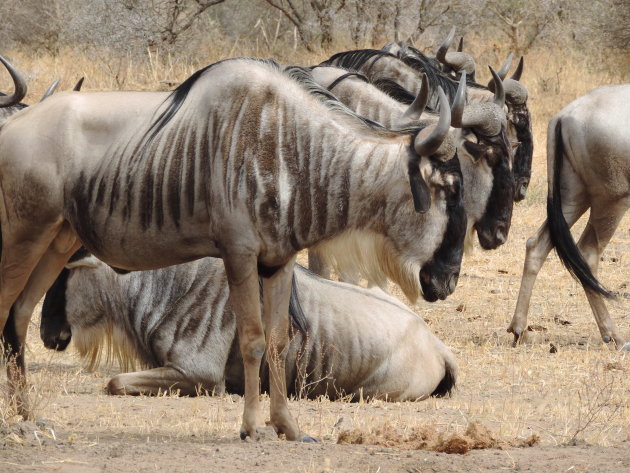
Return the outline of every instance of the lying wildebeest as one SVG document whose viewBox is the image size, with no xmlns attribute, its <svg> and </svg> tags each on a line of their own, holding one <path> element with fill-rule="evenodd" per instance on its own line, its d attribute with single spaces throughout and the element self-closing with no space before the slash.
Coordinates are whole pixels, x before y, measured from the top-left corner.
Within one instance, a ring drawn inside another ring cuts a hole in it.
<svg viewBox="0 0 630 473">
<path fill-rule="evenodd" d="M 625 343 L 609 315 L 603 299 L 612 295 L 596 278 L 600 256 L 610 240 L 630 204 L 630 135 L 627 130 L 627 124 L 630 119 L 630 85 L 601 87 L 573 101 L 552 118 L 548 126 L 547 145 L 548 188 L 547 219 L 535 234 L 527 242 L 527 250 L 516 309 L 508 331 L 514 334 L 516 344 L 526 328 L 529 305 L 535 279 L 549 252 L 555 247 L 559 257 L 570 273 L 581 282 L 593 312 L 602 338 L 606 344 L 612 340 L 617 348 L 630 349 L 630 343 Z M 569 229 L 589 208 L 590 213 L 588 222 L 576 246 Z"/>
<path fill-rule="evenodd" d="M 400 85 L 415 97 L 420 91 L 420 73 L 428 78 L 431 89 L 435 92 L 440 85 L 451 101 L 455 98 L 457 83 L 453 78 L 443 72 L 419 51 L 412 47 L 399 44 L 397 56 L 386 51 L 369 49 L 349 51 L 338 53 L 322 63 L 362 73 L 376 84 L 392 81 Z M 519 145 L 515 153 L 513 166 L 515 178 L 514 200 L 519 201 L 525 197 L 530 178 L 533 155 L 533 139 L 531 127 L 531 116 L 527 106 L 528 91 L 520 81 L 523 70 L 523 57 L 511 78 L 505 79 L 511 65 L 512 55 L 510 55 L 498 73 L 503 80 L 506 99 L 508 123 L 507 131 L 512 142 Z M 473 81 L 468 81 L 468 102 L 485 102 L 494 100 L 493 79 L 487 87 Z M 437 104 L 437 94 L 430 94 L 429 105 L 434 108 Z"/>
<path fill-rule="evenodd" d="M 136 359 L 150 369 L 115 376 L 108 382 L 108 392 L 112 394 L 156 393 L 178 388 L 183 394 L 194 395 L 201 388 L 210 392 L 228 392 L 242 394 L 244 389 L 243 365 L 239 350 L 235 316 L 230 306 L 228 284 L 222 260 L 210 257 L 162 269 L 120 275 L 85 251 L 79 250 L 59 276 L 44 298 L 40 331 L 47 348 L 65 349 L 72 337 L 78 352 L 94 367 L 103 350 L 115 354 L 124 366 L 127 358 Z M 294 324 L 286 362 L 286 383 L 290 394 L 311 397 L 325 395 L 335 400 L 341 396 L 378 398 L 396 401 L 425 399 L 428 395 L 446 395 L 454 386 L 457 370 L 453 354 L 428 328 L 422 319 L 393 297 L 377 289 L 369 290 L 323 279 L 296 264 L 291 297 L 290 311 Z M 268 381 L 263 374 L 263 389 L 268 390 Z"/>
<path fill-rule="evenodd" d="M 392 132 L 362 120 L 336 100 L 326 99 L 327 91 L 313 83 L 310 92 L 270 60 L 230 59 L 200 69 L 171 93 L 145 92 L 60 93 L 11 117 L 0 130 L 0 218 L 2 233 L 2 256 L 0 263 L 0 326 L 4 327 L 11 311 L 16 341 L 13 355 L 23 373 L 23 344 L 33 308 L 81 244 L 100 259 L 122 270 L 154 269 L 210 256 L 223 258 L 244 362 L 245 402 L 241 435 L 257 437 L 257 427 L 263 425 L 259 400 L 259 366 L 265 350 L 276 362 L 270 364 L 271 425 L 290 440 L 311 438 L 302 434 L 287 408 L 283 358 L 288 340 L 288 308 L 294 260 L 298 251 L 323 241 L 358 232 L 392 264 L 382 269 L 412 296 L 420 292 L 419 272 L 441 243 L 449 216 L 456 211 L 466 229 L 461 192 L 461 172 L 447 128 L 451 120 L 447 100 L 442 101 L 440 122 L 433 127 Z M 11 386 L 24 407 L 24 377 L 12 375 Z M 262 317 L 259 296 L 259 274 L 262 278 L 264 296 Z"/>
</svg>

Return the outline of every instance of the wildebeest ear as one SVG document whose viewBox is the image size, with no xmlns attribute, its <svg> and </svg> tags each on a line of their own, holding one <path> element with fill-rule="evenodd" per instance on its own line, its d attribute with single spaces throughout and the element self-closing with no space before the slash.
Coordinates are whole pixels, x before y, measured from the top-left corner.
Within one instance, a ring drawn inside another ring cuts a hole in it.
<svg viewBox="0 0 630 473">
<path fill-rule="evenodd" d="M 431 203 L 431 195 L 427 184 L 422 177 L 419 169 L 418 162 L 410 162 L 408 172 L 415 211 L 419 213 L 424 213 L 429 210 Z"/>
<path fill-rule="evenodd" d="M 476 162 L 483 158 L 486 150 L 486 146 L 475 143 L 471 141 L 464 141 L 463 145 L 465 149 L 471 156 L 475 162 Z"/>
</svg>

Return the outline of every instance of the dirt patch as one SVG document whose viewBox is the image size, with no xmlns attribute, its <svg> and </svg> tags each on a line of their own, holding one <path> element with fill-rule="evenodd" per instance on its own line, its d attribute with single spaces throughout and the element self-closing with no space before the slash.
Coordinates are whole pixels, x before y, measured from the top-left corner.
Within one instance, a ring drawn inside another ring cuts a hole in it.
<svg viewBox="0 0 630 473">
<path fill-rule="evenodd" d="M 337 440 L 337 444 L 354 444 L 373 445 L 406 450 L 428 450 L 452 454 L 465 454 L 471 450 L 484 449 L 503 449 L 513 447 L 530 447 L 540 442 L 540 438 L 536 433 L 524 440 L 499 440 L 496 434 L 480 422 L 470 422 L 464 433 L 457 433 L 447 434 L 433 425 L 415 427 L 406 433 L 400 429 L 390 424 L 380 426 L 369 432 L 365 432 L 360 429 L 345 430 L 340 433 Z"/>
</svg>

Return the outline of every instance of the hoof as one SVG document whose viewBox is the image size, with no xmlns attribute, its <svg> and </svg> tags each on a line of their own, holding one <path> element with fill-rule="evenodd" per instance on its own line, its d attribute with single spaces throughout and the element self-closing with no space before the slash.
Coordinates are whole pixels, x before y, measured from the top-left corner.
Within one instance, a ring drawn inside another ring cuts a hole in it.
<svg viewBox="0 0 630 473">
<path fill-rule="evenodd" d="M 611 339 L 611 337 L 609 336 L 606 336 L 602 337 L 603 342 L 606 343 L 610 343 Z"/>
<path fill-rule="evenodd" d="M 308 435 L 304 435 L 301 439 L 300 441 L 306 443 L 317 443 L 320 442 L 316 439 Z"/>
<path fill-rule="evenodd" d="M 241 429 L 240 432 L 240 438 L 243 442 L 248 437 L 248 433 L 243 429 Z"/>
</svg>

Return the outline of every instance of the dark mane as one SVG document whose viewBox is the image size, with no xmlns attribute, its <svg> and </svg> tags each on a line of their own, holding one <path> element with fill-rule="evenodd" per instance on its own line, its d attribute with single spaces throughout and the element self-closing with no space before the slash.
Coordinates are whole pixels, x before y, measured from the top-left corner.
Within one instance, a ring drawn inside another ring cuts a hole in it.
<svg viewBox="0 0 630 473">
<path fill-rule="evenodd" d="M 372 131 L 381 134 L 389 136 L 393 134 L 415 135 L 422 129 L 419 127 L 408 127 L 403 129 L 391 130 L 376 122 L 361 116 L 356 113 L 340 101 L 326 88 L 314 81 L 310 68 L 299 66 L 289 66 L 284 69 L 285 74 L 297 82 L 310 94 L 316 97 L 322 103 L 330 109 L 335 111 L 367 127 Z"/>
<path fill-rule="evenodd" d="M 388 52 L 380 50 L 368 49 L 364 49 L 360 50 L 356 50 L 337 53 L 319 65 L 336 65 L 352 71 L 356 71 L 361 67 L 369 60 L 384 57 L 391 57 L 395 58 L 397 57 Z"/>
<path fill-rule="evenodd" d="M 400 58 L 411 67 L 426 74 L 433 74 L 444 79 L 449 79 L 457 85 L 457 81 L 442 71 L 439 61 L 435 58 L 428 57 L 420 51 L 414 47 L 403 43 L 399 43 L 401 50 Z M 468 78 L 467 83 L 468 87 L 487 90 L 487 87 Z M 450 97 L 444 86 L 440 81 L 440 83 L 447 94 Z M 429 77 L 430 84 L 434 84 L 431 81 L 431 77 Z"/>
<path fill-rule="evenodd" d="M 415 95 L 403 87 L 392 79 L 384 78 L 379 78 L 372 82 L 374 86 L 395 100 L 404 104 L 410 105 L 415 99 Z"/>
<path fill-rule="evenodd" d="M 424 61 L 420 58 L 412 55 L 405 55 L 399 59 L 408 66 L 416 71 L 426 74 L 431 90 L 437 90 L 440 85 L 451 103 L 457 93 L 458 82 L 430 64 L 430 61 Z"/>
<path fill-rule="evenodd" d="M 168 104 L 166 108 L 151 125 L 144 136 L 145 141 L 144 148 L 145 150 L 157 135 L 170 121 L 182 106 L 190 91 L 203 73 L 216 66 L 225 62 L 244 59 L 262 64 L 267 66 L 271 69 L 280 70 L 279 64 L 275 61 L 271 59 L 249 58 L 229 58 L 209 65 L 197 71 L 170 93 L 163 103 Z"/>
<path fill-rule="evenodd" d="M 355 77 L 363 81 L 364 82 L 368 83 L 370 81 L 365 76 L 357 72 L 349 72 L 347 73 L 342 75 L 333 81 L 327 88 L 330 92 L 337 85 L 344 80 L 351 77 Z"/>
</svg>

